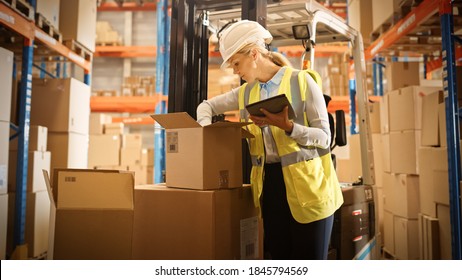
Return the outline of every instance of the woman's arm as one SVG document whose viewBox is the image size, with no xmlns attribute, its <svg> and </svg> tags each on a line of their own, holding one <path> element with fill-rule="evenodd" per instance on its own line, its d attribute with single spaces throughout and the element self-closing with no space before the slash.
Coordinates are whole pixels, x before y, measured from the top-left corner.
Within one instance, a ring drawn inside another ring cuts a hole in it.
<svg viewBox="0 0 462 280">
<path fill-rule="evenodd" d="M 306 94 L 305 109 L 308 121 L 308 127 L 294 123 L 293 129 L 290 136 L 301 145 L 306 146 L 316 146 L 325 149 L 330 147 L 331 134 L 327 109 L 322 91 L 310 75 L 306 74 L 308 85 Z"/>
<path fill-rule="evenodd" d="M 203 126 L 211 124 L 213 115 L 221 114 L 230 111 L 239 109 L 239 105 L 238 98 L 240 86 L 226 93 L 219 95 L 208 100 L 205 100 L 198 106 L 196 111 L 197 115 L 197 122 Z"/>
</svg>

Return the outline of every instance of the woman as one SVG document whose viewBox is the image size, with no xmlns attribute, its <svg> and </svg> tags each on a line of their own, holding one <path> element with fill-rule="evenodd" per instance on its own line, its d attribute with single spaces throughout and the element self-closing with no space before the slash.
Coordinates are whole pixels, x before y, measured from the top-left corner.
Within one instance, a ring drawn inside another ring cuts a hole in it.
<svg viewBox="0 0 462 280">
<path fill-rule="evenodd" d="M 239 109 L 241 121 L 253 121 L 247 128 L 255 137 L 248 141 L 252 163 L 251 182 L 255 206 L 261 209 L 263 219 L 265 252 L 269 253 L 272 259 L 327 259 L 328 247 L 333 224 L 333 215 L 343 202 L 342 195 L 332 162 L 330 152 L 330 130 L 327 112 L 322 92 L 310 75 L 305 72 L 292 69 L 289 62 L 281 54 L 269 51 L 264 47 L 272 41 L 272 35 L 257 22 L 242 20 L 225 29 L 219 38 L 220 52 L 224 61 L 221 68 L 231 67 L 246 83 L 236 89 L 203 102 L 197 108 L 198 122 L 202 125 L 210 124 L 212 115 Z M 277 95 L 285 93 L 297 115 L 293 120 L 288 119 L 288 107 L 279 113 L 273 114 L 263 109 L 264 116 L 249 115 L 245 109 L 245 105 Z"/>
</svg>

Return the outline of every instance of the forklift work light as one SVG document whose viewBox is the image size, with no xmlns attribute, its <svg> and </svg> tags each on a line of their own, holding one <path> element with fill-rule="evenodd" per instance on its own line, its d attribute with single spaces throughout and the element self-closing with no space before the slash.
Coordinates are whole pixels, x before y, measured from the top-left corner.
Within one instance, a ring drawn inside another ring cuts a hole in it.
<svg viewBox="0 0 462 280">
<path fill-rule="evenodd" d="M 310 39 L 310 33 L 308 25 L 304 24 L 305 25 L 296 25 L 292 26 L 293 35 L 295 39 L 306 40 Z"/>
</svg>

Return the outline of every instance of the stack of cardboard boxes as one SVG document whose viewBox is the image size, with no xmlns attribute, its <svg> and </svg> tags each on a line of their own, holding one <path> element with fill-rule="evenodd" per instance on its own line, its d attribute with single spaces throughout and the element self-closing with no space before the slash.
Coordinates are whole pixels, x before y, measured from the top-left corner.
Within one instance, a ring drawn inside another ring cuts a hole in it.
<svg viewBox="0 0 462 280">
<path fill-rule="evenodd" d="M 60 259 L 262 259 L 262 226 L 253 202 L 251 188 L 242 184 L 241 147 L 241 124 L 223 123 L 202 127 L 184 112 L 164 115 L 155 115 L 156 120 L 167 129 L 167 181 L 165 185 L 143 185 L 135 187 L 133 173 L 124 171 L 60 169 L 54 171 L 53 184 L 49 183 L 49 192 L 53 200 L 51 213 L 49 258 Z"/>
<path fill-rule="evenodd" d="M 12 95 L 12 75 L 2 74 L 0 77 L 0 84 L 2 85 L 0 88 L 0 259 L 5 259 L 6 246 L 7 226 L 8 200 L 8 152 L 9 148 L 10 114 L 10 107 Z M 13 53 L 0 47 L 0 73 L 12 73 L 13 69 L 13 60 L 14 56 Z"/>
<path fill-rule="evenodd" d="M 111 115 L 98 113 L 92 113 L 90 119 L 90 137 L 88 157 L 88 167 L 96 169 L 121 170 L 135 171 L 135 185 L 146 184 L 148 181 L 148 174 L 152 177 L 153 158 L 153 153 L 152 149 L 142 149 L 142 135 L 135 133 L 124 133 L 124 123 L 112 123 Z M 151 170 L 150 174 L 147 169 Z M 151 183 L 153 178 L 150 178 Z"/>
<path fill-rule="evenodd" d="M 131 76 L 123 78 L 125 79 L 121 87 L 121 96 L 154 96 L 155 92 L 155 77 L 149 76 Z"/>
<path fill-rule="evenodd" d="M 139 186 L 135 188 L 135 207 L 133 253 L 134 259 L 262 259 L 262 245 L 261 232 L 258 214 L 253 204 L 251 188 L 242 186 L 241 145 L 242 132 L 240 123 L 218 123 L 203 128 L 193 119 L 184 112 L 164 115 L 154 115 L 155 120 L 166 129 L 166 185 L 153 185 Z"/>
<path fill-rule="evenodd" d="M 53 156 L 51 160 L 51 171 L 55 168 L 87 168 L 88 156 L 88 142 L 89 126 L 90 104 L 90 87 L 87 85 L 73 78 L 65 79 L 33 79 L 32 86 L 31 118 L 30 119 L 32 125 L 44 126 L 48 128 L 48 148 Z"/>
<path fill-rule="evenodd" d="M 46 189 L 46 185 L 43 177 L 42 170 L 50 171 L 51 154 L 47 149 L 47 127 L 34 126 L 30 126 L 29 139 L 28 166 L 27 174 L 26 205 L 25 241 L 28 246 L 28 258 L 39 258 L 47 252 L 48 246 L 48 236 L 50 208 L 50 203 Z M 8 222 L 8 239 L 7 254 L 11 256 L 15 248 L 13 243 L 15 214 L 16 184 L 17 178 L 16 174 L 18 153 L 17 152 L 17 141 L 13 140 L 10 145 L 9 158 L 9 180 L 8 185 L 9 199 Z"/>
</svg>

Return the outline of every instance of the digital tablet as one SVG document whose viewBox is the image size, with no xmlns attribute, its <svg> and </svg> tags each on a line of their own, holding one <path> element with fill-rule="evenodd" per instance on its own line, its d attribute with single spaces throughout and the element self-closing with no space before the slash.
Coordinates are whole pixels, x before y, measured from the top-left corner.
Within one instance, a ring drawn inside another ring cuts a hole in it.
<svg viewBox="0 0 462 280">
<path fill-rule="evenodd" d="M 257 116 L 265 116 L 260 110 L 261 107 L 272 113 L 278 113 L 283 110 L 285 106 L 288 106 L 288 115 L 289 119 L 295 119 L 296 115 L 293 108 L 287 98 L 285 94 L 281 94 L 247 105 L 246 108 L 249 114 Z"/>
</svg>

